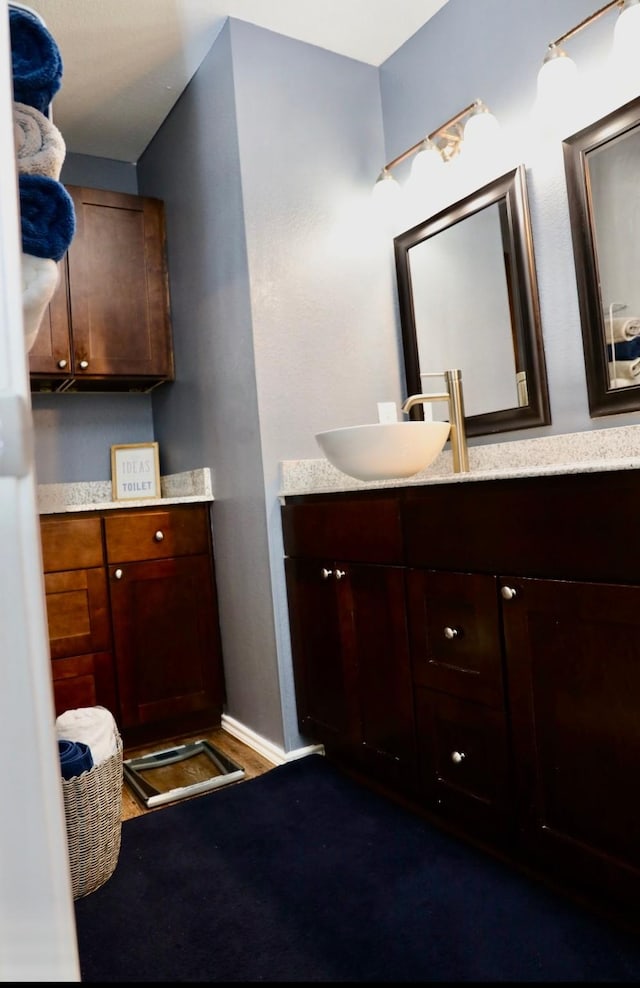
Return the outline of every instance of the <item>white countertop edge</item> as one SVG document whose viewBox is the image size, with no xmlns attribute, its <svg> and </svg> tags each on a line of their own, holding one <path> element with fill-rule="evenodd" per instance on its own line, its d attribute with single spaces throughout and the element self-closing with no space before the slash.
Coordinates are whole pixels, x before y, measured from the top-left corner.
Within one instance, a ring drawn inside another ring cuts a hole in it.
<svg viewBox="0 0 640 988">
<path fill-rule="evenodd" d="M 469 447 L 470 470 L 465 473 L 454 473 L 451 450 L 444 450 L 428 469 L 410 477 L 366 482 L 351 478 L 339 471 L 325 459 L 281 461 L 279 499 L 306 494 L 348 492 L 450 483 L 621 470 L 640 469 L 640 426 L 627 426 L 577 433 Z"/>
<path fill-rule="evenodd" d="M 209 467 L 161 477 L 161 496 L 156 498 L 112 500 L 112 481 L 101 481 L 38 485 L 37 492 L 39 514 L 45 514 L 144 507 L 160 507 L 173 504 L 204 502 L 210 502 L 214 500 L 211 481 L 211 473 Z"/>
</svg>

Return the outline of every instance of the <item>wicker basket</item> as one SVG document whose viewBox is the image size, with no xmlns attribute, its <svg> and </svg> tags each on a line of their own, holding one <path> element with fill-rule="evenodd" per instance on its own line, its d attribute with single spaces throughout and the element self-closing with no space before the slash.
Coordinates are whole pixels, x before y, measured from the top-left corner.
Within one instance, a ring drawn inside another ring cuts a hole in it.
<svg viewBox="0 0 640 988">
<path fill-rule="evenodd" d="M 79 776 L 62 781 L 73 895 L 77 899 L 94 891 L 109 879 L 116 867 L 120 851 L 121 833 L 123 768 L 122 741 L 118 734 L 116 753 L 97 766 Z"/>
</svg>

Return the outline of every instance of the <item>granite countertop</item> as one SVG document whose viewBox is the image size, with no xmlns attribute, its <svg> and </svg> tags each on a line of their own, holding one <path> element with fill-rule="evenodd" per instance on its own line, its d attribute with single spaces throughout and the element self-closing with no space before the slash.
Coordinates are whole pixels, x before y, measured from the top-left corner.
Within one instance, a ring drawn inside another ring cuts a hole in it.
<svg viewBox="0 0 640 988">
<path fill-rule="evenodd" d="M 451 450 L 444 450 L 429 468 L 411 477 L 365 482 L 351 478 L 335 468 L 325 459 L 295 460 L 280 461 L 280 501 L 289 496 L 319 493 L 349 492 L 448 483 L 458 483 L 537 476 L 636 469 L 640 468 L 640 426 L 628 426 L 492 444 L 469 446 L 469 472 L 454 474 Z"/>
<path fill-rule="evenodd" d="M 43 514 L 142 507 L 153 508 L 166 505 L 196 502 L 209 502 L 214 500 L 212 489 L 210 468 L 203 468 L 195 470 L 161 477 L 161 496 L 152 498 L 113 500 L 111 481 L 104 481 L 38 485 L 37 493 L 39 514 Z"/>
</svg>

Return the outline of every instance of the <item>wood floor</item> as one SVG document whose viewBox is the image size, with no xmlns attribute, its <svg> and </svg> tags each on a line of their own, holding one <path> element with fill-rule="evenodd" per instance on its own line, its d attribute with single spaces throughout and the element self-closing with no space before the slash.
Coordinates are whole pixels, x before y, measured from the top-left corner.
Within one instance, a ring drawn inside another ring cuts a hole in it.
<svg viewBox="0 0 640 988">
<path fill-rule="evenodd" d="M 152 751 L 171 747 L 177 744 L 198 740 L 208 740 L 221 752 L 242 767 L 245 772 L 244 780 L 229 785 L 236 785 L 247 779 L 253 778 L 273 768 L 273 764 L 221 728 L 217 728 L 210 731 L 171 739 L 161 744 L 156 744 L 145 747 L 125 749 L 124 759 L 139 757 Z M 150 812 L 159 812 L 163 807 L 147 810 L 138 800 L 127 783 L 124 781 L 122 796 L 122 821 Z"/>
</svg>

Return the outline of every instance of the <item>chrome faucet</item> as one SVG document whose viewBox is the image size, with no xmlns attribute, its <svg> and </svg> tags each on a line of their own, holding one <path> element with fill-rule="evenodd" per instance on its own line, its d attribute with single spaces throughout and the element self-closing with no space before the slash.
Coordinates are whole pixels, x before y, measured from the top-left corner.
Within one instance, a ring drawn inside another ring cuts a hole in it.
<svg viewBox="0 0 640 988">
<path fill-rule="evenodd" d="M 454 472 L 468 472 L 469 468 L 462 385 L 462 375 L 460 369 L 455 369 L 421 375 L 421 377 L 444 377 L 447 390 L 443 392 L 409 395 L 401 407 L 401 411 L 407 415 L 414 405 L 440 401 L 447 401 L 449 406 L 450 426 L 450 437 L 453 456 L 453 464 Z"/>
</svg>

